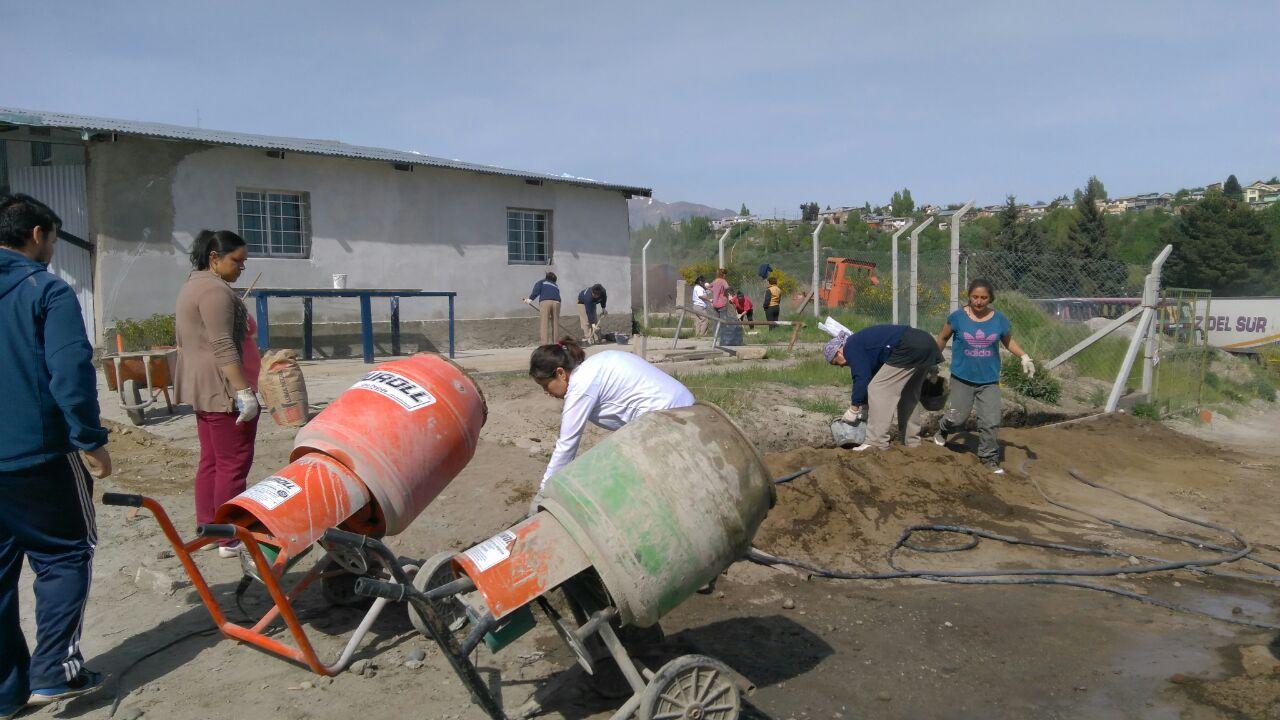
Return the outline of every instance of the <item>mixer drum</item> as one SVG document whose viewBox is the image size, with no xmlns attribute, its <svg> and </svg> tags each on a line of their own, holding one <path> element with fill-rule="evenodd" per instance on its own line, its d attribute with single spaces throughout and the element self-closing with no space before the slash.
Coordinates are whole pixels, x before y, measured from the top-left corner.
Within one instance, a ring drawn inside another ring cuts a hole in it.
<svg viewBox="0 0 1280 720">
<path fill-rule="evenodd" d="M 291 461 L 313 452 L 327 454 L 353 472 L 368 488 L 388 536 L 402 532 L 471 460 L 488 411 L 480 390 L 468 375 L 448 359 L 434 353 L 420 353 L 404 359 L 377 365 L 297 433 Z"/>
<path fill-rule="evenodd" d="M 773 483 L 756 449 L 723 411 L 713 405 L 701 403 L 688 407 L 647 413 L 594 446 L 548 480 L 541 506 L 563 525 L 599 573 L 625 624 L 648 627 L 744 556 L 773 499 Z"/>
</svg>

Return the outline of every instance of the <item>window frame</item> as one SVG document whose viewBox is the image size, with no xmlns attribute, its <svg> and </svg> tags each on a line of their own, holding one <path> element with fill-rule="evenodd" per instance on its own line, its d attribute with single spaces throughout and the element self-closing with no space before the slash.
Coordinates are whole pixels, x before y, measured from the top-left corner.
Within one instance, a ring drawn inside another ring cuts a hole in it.
<svg viewBox="0 0 1280 720">
<path fill-rule="evenodd" d="M 53 150 L 53 146 L 52 142 L 46 141 L 37 141 L 33 140 L 29 141 L 30 151 L 30 163 L 32 167 L 50 167 L 54 165 Z"/>
<path fill-rule="evenodd" d="M 506 207 L 507 265 L 522 265 L 547 266 L 552 264 L 553 256 L 553 210 L 544 208 Z M 525 236 L 526 231 L 522 229 L 520 243 L 521 253 L 519 257 L 513 257 L 511 246 L 511 224 L 513 212 L 522 214 L 521 222 L 528 220 L 523 214 L 541 215 L 544 227 L 542 240 L 543 250 L 543 257 L 539 259 L 529 259 L 529 253 L 525 250 L 530 244 Z"/>
<path fill-rule="evenodd" d="M 255 259 L 310 259 L 312 250 L 312 232 L 310 192 L 301 190 L 244 186 L 237 186 L 235 198 L 236 222 L 237 232 L 248 242 L 250 255 Z M 270 198 L 272 194 L 294 196 L 298 197 L 300 233 L 302 251 L 295 253 L 272 251 L 272 216 L 269 210 Z M 263 213 L 255 217 L 262 217 L 264 226 L 260 230 L 263 234 L 264 243 L 259 250 L 254 248 L 254 241 L 248 237 L 241 219 L 247 215 L 242 213 L 240 205 L 242 193 L 254 193 L 260 196 L 256 201 L 262 204 Z"/>
</svg>

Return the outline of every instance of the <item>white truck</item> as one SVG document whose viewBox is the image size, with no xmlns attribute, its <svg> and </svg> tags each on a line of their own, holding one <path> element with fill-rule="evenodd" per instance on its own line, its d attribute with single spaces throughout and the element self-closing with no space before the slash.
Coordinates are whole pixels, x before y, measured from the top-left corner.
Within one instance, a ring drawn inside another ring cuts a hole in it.
<svg viewBox="0 0 1280 720">
<path fill-rule="evenodd" d="M 1257 353 L 1268 347 L 1280 345 L 1280 297 L 1212 297 L 1208 302 L 1208 314 L 1206 318 L 1204 301 L 1198 304 L 1196 323 L 1207 331 L 1208 344 L 1235 353 Z"/>
</svg>

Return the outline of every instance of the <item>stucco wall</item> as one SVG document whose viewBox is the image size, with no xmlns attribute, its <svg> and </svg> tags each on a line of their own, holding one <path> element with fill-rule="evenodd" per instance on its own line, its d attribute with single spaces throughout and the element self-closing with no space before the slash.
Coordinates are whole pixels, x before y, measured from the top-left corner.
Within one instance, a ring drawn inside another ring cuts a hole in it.
<svg viewBox="0 0 1280 720">
<path fill-rule="evenodd" d="M 102 328 L 115 318 L 144 317 L 157 312 L 172 312 L 174 299 L 189 270 L 187 254 L 193 236 L 201 229 L 236 228 L 236 188 L 263 188 L 309 192 L 312 247 L 310 259 L 251 258 L 240 284 L 246 285 L 261 271 L 260 287 L 331 287 L 333 273 L 347 273 L 349 287 L 414 288 L 457 291 L 457 318 L 533 317 L 520 300 L 548 268 L 506 263 L 506 211 L 509 206 L 551 210 L 554 270 L 566 295 L 598 281 L 607 287 L 614 312 L 626 312 L 631 302 L 627 205 L 622 193 L 551 183 L 536 186 L 519 179 L 424 167 L 398 172 L 388 163 L 289 154 L 283 159 L 268 158 L 263 151 L 142 139 L 124 138 L 90 145 L 89 180 L 90 211 L 97 247 L 97 284 Z M 401 302 L 403 320 L 433 320 L 447 316 L 444 300 L 422 299 Z M 356 302 L 316 301 L 316 322 L 357 319 Z M 298 321 L 301 313 L 298 300 L 272 300 L 271 320 Z M 386 300 L 375 303 L 375 317 L 386 317 Z"/>
</svg>

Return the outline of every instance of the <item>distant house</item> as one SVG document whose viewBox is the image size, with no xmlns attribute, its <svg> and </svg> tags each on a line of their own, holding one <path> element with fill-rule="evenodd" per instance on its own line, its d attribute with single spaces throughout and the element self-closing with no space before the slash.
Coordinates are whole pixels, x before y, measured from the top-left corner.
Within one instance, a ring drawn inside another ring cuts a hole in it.
<svg viewBox="0 0 1280 720">
<path fill-rule="evenodd" d="M 91 338 L 98 344 L 115 320 L 173 312 L 175 299 L 190 270 L 188 256 L 194 236 L 202 229 L 231 229 L 248 241 L 250 260 L 241 284 L 267 288 L 332 288 L 334 274 L 346 274 L 350 288 L 456 290 L 459 338 L 478 345 L 530 343 L 536 336 L 530 314 L 520 299 L 549 269 L 557 272 L 568 303 L 581 287 L 603 283 L 622 324 L 631 305 L 631 260 L 627 198 L 652 195 L 649 189 L 572 176 L 522 171 L 334 141 L 290 138 L 0 107 L 0 186 L 32 195 L 50 204 L 64 219 L 63 239 L 52 267 L 77 290 Z M 409 348 L 439 346 L 448 311 L 445 301 L 414 300 L 403 302 L 404 337 Z M 359 310 L 355 302 L 330 301 L 316 306 L 317 342 L 326 348 L 325 336 L 350 336 Z M 272 338 L 300 336 L 301 302 L 280 300 L 272 304 Z M 374 319 L 387 320 L 390 307 L 380 302 Z"/>
<path fill-rule="evenodd" d="M 1021 208 L 1022 217 L 1032 220 L 1042 218 L 1051 208 L 1049 204 L 1043 203 L 1036 203 Z"/>
<path fill-rule="evenodd" d="M 1280 193 L 1280 184 L 1276 185 L 1269 184 L 1258 181 L 1243 188 L 1243 200 L 1252 205 L 1266 205 L 1275 202 L 1276 195 Z"/>
<path fill-rule="evenodd" d="M 725 218 L 717 219 L 711 221 L 711 226 L 713 230 L 720 231 L 727 229 L 736 224 L 745 223 L 760 223 L 760 218 L 755 215 L 736 215 Z"/>
<path fill-rule="evenodd" d="M 926 215 L 938 215 L 942 210 L 939 206 L 931 204 L 925 204 L 918 209 Z"/>
<path fill-rule="evenodd" d="M 849 207 L 843 206 L 834 209 L 830 208 L 819 212 L 818 217 L 820 221 L 825 220 L 828 224 L 839 225 L 844 225 L 850 216 L 861 216 L 864 210 L 860 207 Z"/>
</svg>

